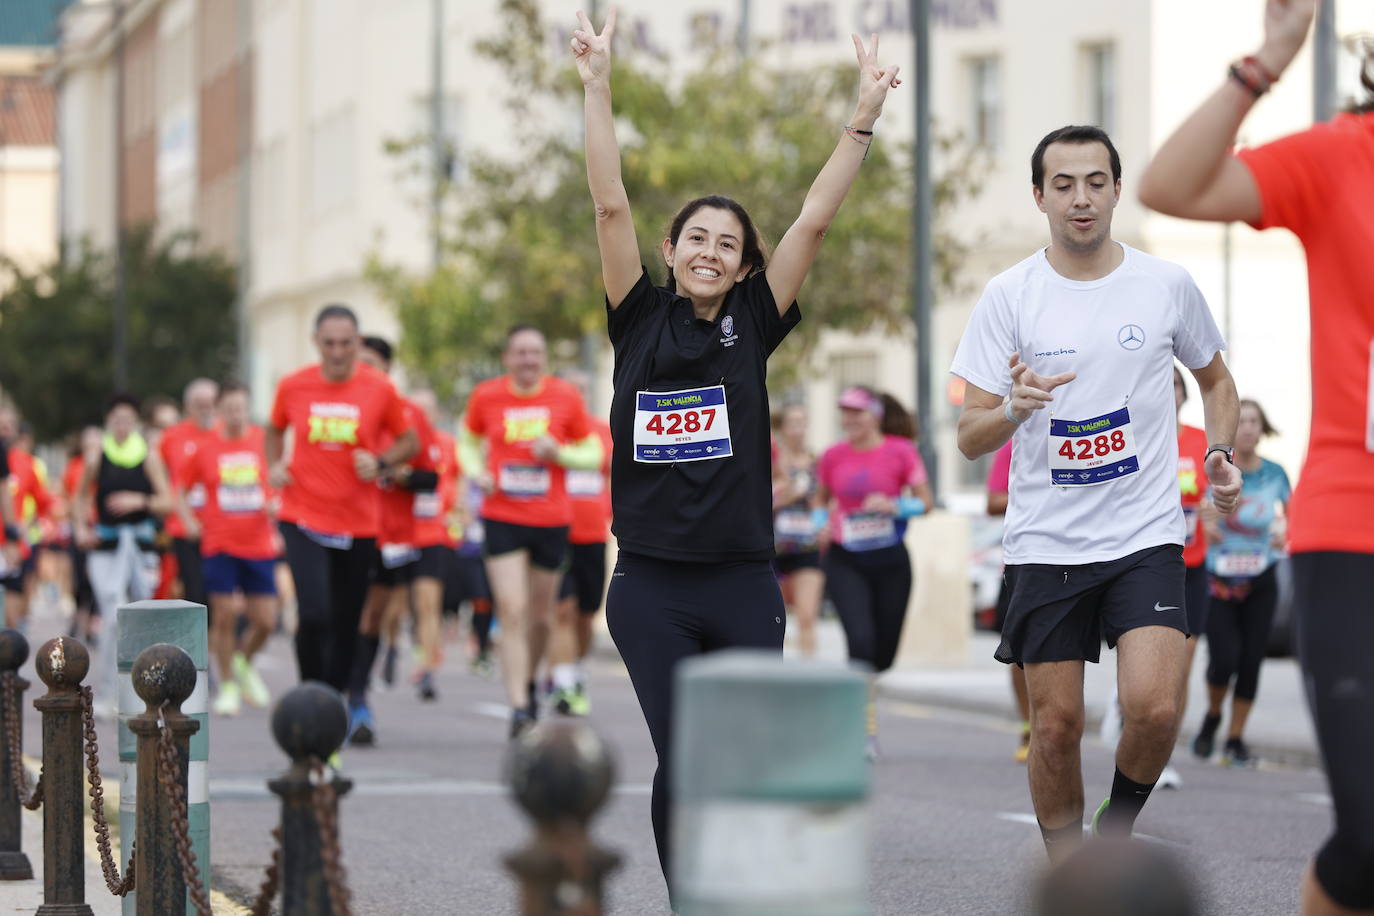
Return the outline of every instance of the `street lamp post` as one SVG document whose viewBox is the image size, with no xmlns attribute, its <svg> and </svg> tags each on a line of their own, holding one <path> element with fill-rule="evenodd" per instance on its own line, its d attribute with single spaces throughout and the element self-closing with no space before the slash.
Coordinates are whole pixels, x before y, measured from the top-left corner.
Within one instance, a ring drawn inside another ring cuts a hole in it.
<svg viewBox="0 0 1374 916">
<path fill-rule="evenodd" d="M 914 195 L 912 244 L 913 248 L 913 300 L 916 341 L 916 393 L 917 414 L 928 434 L 922 436 L 919 446 L 933 492 L 938 500 L 940 493 L 938 458 L 930 433 L 934 426 L 933 401 L 931 394 L 931 314 L 933 306 L 933 247 L 932 242 L 933 188 L 931 182 L 931 148 L 929 0 L 910 0 L 910 15 L 914 49 L 915 114 Z"/>
</svg>

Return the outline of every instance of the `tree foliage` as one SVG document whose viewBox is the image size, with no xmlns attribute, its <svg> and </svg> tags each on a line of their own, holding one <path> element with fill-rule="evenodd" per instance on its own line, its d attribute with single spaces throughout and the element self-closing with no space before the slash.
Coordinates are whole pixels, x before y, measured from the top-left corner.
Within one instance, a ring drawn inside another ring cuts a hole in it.
<svg viewBox="0 0 1374 916">
<path fill-rule="evenodd" d="M 85 424 L 101 422 L 104 402 L 114 390 L 113 309 L 115 298 L 115 257 L 83 243 L 68 250 L 63 257 L 37 271 L 27 271 L 10 262 L 0 264 L 0 382 L 42 441 L 50 441 Z M 181 235 L 156 243 L 147 228 L 129 232 L 125 239 L 129 356 L 129 390 L 140 397 L 162 394 L 178 397 L 186 383 L 197 376 L 224 378 L 234 371 L 238 357 L 233 305 L 236 293 L 234 269 L 223 257 L 190 252 L 190 237 Z"/>
<path fill-rule="evenodd" d="M 532 0 L 503 0 L 500 31 L 477 48 L 507 76 L 509 114 L 501 129 L 514 134 L 521 156 L 474 152 L 463 162 L 464 174 L 448 189 L 456 216 L 445 228 L 446 255 L 438 271 L 416 275 L 374 257 L 368 275 L 399 310 L 402 358 L 438 391 L 453 391 L 458 368 L 489 360 L 507 327 L 516 322 L 534 323 L 556 342 L 604 332 L 603 292 L 581 138 L 582 91 L 563 38 L 556 45 L 548 36 L 568 31 L 543 22 Z M 798 214 L 809 186 L 833 149 L 856 101 L 857 77 L 854 64 L 785 70 L 723 50 L 690 70 L 671 70 L 661 61 L 627 51 L 618 43 L 612 84 L 624 182 L 631 204 L 643 261 L 657 283 L 667 278 L 659 248 L 676 211 L 691 198 L 719 192 L 742 202 L 766 239 L 776 243 Z M 880 130 L 857 181 L 829 231 L 800 299 L 806 319 L 773 361 L 797 367 L 826 329 L 904 331 L 910 329 L 911 247 L 911 147 L 885 139 Z M 944 137 L 939 158 L 951 164 L 934 189 L 937 211 L 946 213 L 975 190 L 976 156 Z M 936 223 L 937 290 L 951 290 L 965 249 Z M 391 145 L 400 157 L 427 156 L 426 138 L 417 137 Z"/>
</svg>

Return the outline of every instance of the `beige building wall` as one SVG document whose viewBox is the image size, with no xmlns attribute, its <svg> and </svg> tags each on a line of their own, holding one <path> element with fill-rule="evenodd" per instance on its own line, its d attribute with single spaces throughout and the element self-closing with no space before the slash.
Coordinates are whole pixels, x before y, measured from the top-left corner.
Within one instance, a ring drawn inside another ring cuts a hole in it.
<svg viewBox="0 0 1374 916">
<path fill-rule="evenodd" d="M 0 256 L 14 260 L 23 269 L 36 270 L 54 261 L 57 253 L 57 188 L 59 171 L 53 91 L 41 81 L 41 72 L 51 55 L 44 49 L 0 48 Z"/>
</svg>

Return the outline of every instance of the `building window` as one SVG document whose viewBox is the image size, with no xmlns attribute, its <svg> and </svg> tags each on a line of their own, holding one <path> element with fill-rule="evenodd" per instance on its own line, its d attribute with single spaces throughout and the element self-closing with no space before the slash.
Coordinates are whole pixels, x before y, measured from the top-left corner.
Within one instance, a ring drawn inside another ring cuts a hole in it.
<svg viewBox="0 0 1374 916">
<path fill-rule="evenodd" d="M 1087 45 L 1083 50 L 1085 82 L 1087 89 L 1087 121 L 1110 134 L 1114 132 L 1115 122 L 1117 89 L 1116 82 L 1116 57 L 1114 44 L 1109 43 Z"/>
<path fill-rule="evenodd" d="M 877 377 L 878 359 L 876 354 L 871 352 L 851 352 L 832 355 L 830 362 L 830 374 L 837 391 L 842 391 L 849 387 L 859 385 L 872 388 L 876 386 Z"/>
<path fill-rule="evenodd" d="M 1000 148 L 1001 138 L 1002 103 L 1001 70 L 1000 59 L 992 56 L 969 59 L 968 66 L 970 97 L 970 135 L 973 142 L 983 149 L 995 152 Z"/>
</svg>

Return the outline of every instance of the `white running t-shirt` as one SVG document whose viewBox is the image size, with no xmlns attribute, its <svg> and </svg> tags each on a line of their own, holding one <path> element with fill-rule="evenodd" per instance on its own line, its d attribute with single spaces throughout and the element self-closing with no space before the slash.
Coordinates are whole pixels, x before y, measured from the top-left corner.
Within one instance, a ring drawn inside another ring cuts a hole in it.
<svg viewBox="0 0 1374 916">
<path fill-rule="evenodd" d="M 1004 537 L 1005 563 L 1075 565 L 1118 559 L 1145 548 L 1185 542 L 1185 525 L 1177 487 L 1177 445 L 1172 369 L 1175 356 L 1191 370 L 1206 367 L 1225 344 L 1202 295 L 1185 269 L 1122 244 L 1124 260 L 1111 274 L 1093 281 L 1072 281 L 1055 272 L 1042 249 L 990 281 L 975 308 L 949 371 L 981 389 L 1005 397 L 1011 390 L 1009 355 L 1018 352 L 1032 371 L 1046 377 L 1075 370 L 1076 379 L 1053 390 L 1052 401 L 1016 429 Z"/>
</svg>

